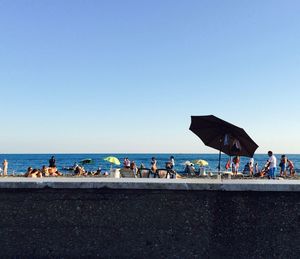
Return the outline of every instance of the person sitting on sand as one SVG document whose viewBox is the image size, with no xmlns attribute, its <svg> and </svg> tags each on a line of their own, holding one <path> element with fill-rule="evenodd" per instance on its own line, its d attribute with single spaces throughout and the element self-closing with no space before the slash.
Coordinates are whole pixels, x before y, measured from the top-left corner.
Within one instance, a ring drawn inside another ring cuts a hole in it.
<svg viewBox="0 0 300 259">
<path fill-rule="evenodd" d="M 295 174 L 295 170 L 293 162 L 291 160 L 287 159 L 287 170 L 289 170 L 290 174 L 290 176 L 294 176 Z"/>
<path fill-rule="evenodd" d="M 194 176 L 195 174 L 195 169 L 194 164 L 190 163 L 192 164 L 186 164 L 184 172 L 189 176 Z"/>
<path fill-rule="evenodd" d="M 51 176 L 53 177 L 62 176 L 62 174 L 58 171 L 57 171 L 56 167 L 52 168 L 50 167 L 46 167 L 45 164 L 42 168 L 41 173 L 42 171 L 43 176 L 47 177 Z"/>
<path fill-rule="evenodd" d="M 251 176 L 252 175 L 250 167 L 250 162 L 249 162 L 244 166 L 243 173 L 244 174 L 249 174 Z"/>
<path fill-rule="evenodd" d="M 29 177 L 29 176 L 31 173 L 33 169 L 32 167 L 28 167 L 28 168 L 25 174 L 24 175 L 25 177 Z"/>
<path fill-rule="evenodd" d="M 42 172 L 38 169 L 33 169 L 29 177 L 36 178 L 42 178 Z"/>
<path fill-rule="evenodd" d="M 280 176 L 285 176 L 286 178 L 286 173 L 287 161 L 287 157 L 284 155 L 282 155 L 281 158 L 279 165 L 280 169 Z"/>
<path fill-rule="evenodd" d="M 85 168 L 78 165 L 75 169 L 74 172 L 75 175 L 78 176 L 86 176 L 87 174 L 84 169 Z"/>
<path fill-rule="evenodd" d="M 151 169 L 152 173 L 156 173 L 157 167 L 157 162 L 155 158 L 156 157 L 152 157 L 151 162 Z"/>
<path fill-rule="evenodd" d="M 44 164 L 41 170 L 42 174 L 42 175 L 46 177 L 50 176 L 49 171 L 48 173 L 48 169 Z"/>
<path fill-rule="evenodd" d="M 26 177 L 33 178 L 42 178 L 42 173 L 41 171 L 37 169 L 32 169 L 30 166 L 27 170 L 27 171 L 24 176 Z"/>
<path fill-rule="evenodd" d="M 269 172 L 269 161 L 267 161 L 263 169 L 259 172 L 258 176 L 262 177 L 266 176 Z"/>
<path fill-rule="evenodd" d="M 101 175 L 102 168 L 99 166 L 97 170 L 93 175 L 96 176 L 97 175 Z"/>
</svg>

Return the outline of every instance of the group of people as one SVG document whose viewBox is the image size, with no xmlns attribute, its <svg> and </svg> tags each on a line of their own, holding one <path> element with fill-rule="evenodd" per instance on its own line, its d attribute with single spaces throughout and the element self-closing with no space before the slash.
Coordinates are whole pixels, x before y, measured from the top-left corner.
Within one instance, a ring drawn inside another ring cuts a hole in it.
<svg viewBox="0 0 300 259">
<path fill-rule="evenodd" d="M 258 163 L 254 163 L 254 158 L 250 158 L 249 162 L 246 164 L 243 170 L 243 173 L 248 174 L 251 176 L 259 177 L 263 177 L 268 176 L 269 179 L 275 179 L 276 174 L 277 170 L 277 159 L 275 155 L 274 155 L 272 151 L 268 151 L 268 154 L 269 158 L 266 163 L 261 170 L 259 170 Z M 282 155 L 279 164 L 280 172 L 279 176 L 282 177 L 286 177 L 289 170 L 289 176 L 294 176 L 295 174 L 295 170 L 294 163 L 289 159 L 288 159 L 286 155 Z M 231 165 L 233 175 L 237 175 L 240 164 L 240 158 L 239 156 L 235 156 L 232 160 L 233 161 L 228 160 L 226 167 L 227 171 L 230 167 L 230 163 Z"/>
<path fill-rule="evenodd" d="M 295 170 L 294 163 L 289 159 L 288 159 L 286 155 L 282 155 L 281 158 L 279 165 L 280 169 L 280 176 L 284 176 L 286 177 L 287 175 L 287 171 L 289 171 L 290 176 L 294 176 L 295 174 Z"/>
<path fill-rule="evenodd" d="M 251 176 L 258 177 L 263 177 L 267 176 L 271 179 L 275 179 L 276 174 L 277 170 L 277 159 L 273 152 L 269 150 L 268 154 L 269 158 L 266 163 L 260 171 L 258 163 L 254 163 L 254 158 L 250 158 L 249 162 L 247 162 L 242 172 Z M 165 170 L 172 173 L 176 173 L 174 170 L 175 165 L 175 161 L 174 156 L 170 156 L 169 160 L 165 164 L 165 168 L 158 169 L 158 166 L 156 158 L 152 156 L 150 163 L 150 168 L 146 168 L 142 162 L 139 169 L 134 161 L 130 161 L 128 157 L 124 158 L 123 164 L 123 168 L 133 171 L 134 175 L 137 176 L 143 171 L 147 171 L 155 176 L 159 170 Z M 57 170 L 56 161 L 54 156 L 52 156 L 49 161 L 49 167 L 44 166 L 40 169 L 28 167 L 27 171 L 24 176 L 27 177 L 37 177 L 60 176 L 63 174 Z M 294 164 L 286 155 L 282 155 L 279 163 L 279 167 L 280 171 L 279 176 L 283 177 L 287 177 L 288 172 L 290 176 L 295 176 L 295 168 Z M 100 166 L 95 172 L 87 172 L 82 165 L 75 163 L 73 169 L 75 175 L 79 176 L 94 175 L 98 175 L 102 174 Z M 237 175 L 239 170 L 240 164 L 240 156 L 236 156 L 231 159 L 233 160 L 229 159 L 225 166 L 226 170 L 231 169 L 233 175 Z M 189 175 L 194 175 L 197 173 L 193 164 L 191 163 L 186 166 L 184 172 Z M 5 159 L 2 163 L 2 171 L 0 175 L 7 176 L 8 165 L 8 161 Z"/>
<path fill-rule="evenodd" d="M 137 166 L 135 162 L 136 161 L 131 161 L 126 157 L 123 162 L 123 168 L 132 170 L 136 176 L 143 171 L 145 171 L 149 170 L 151 174 L 156 175 L 158 170 L 158 166 L 157 161 L 155 157 L 152 157 L 150 163 L 150 170 L 146 168 L 146 167 L 142 162 L 139 168 Z M 171 172 L 174 171 L 175 174 L 174 168 L 175 166 L 175 160 L 174 156 L 170 156 L 169 160 L 165 163 L 165 168 L 161 168 Z"/>
<path fill-rule="evenodd" d="M 258 176 L 262 177 L 267 176 L 268 176 L 269 179 L 275 179 L 276 174 L 277 170 L 277 159 L 275 155 L 274 155 L 272 151 L 269 151 L 268 154 L 269 158 L 266 163 L 263 169 L 260 171 Z M 279 164 L 280 172 L 279 176 L 282 177 L 286 177 L 287 175 L 287 171 L 289 171 L 290 176 L 294 176 L 295 174 L 295 170 L 294 163 L 289 159 L 288 159 L 286 155 L 282 155 Z"/>
<path fill-rule="evenodd" d="M 193 176 L 197 174 L 197 171 L 193 163 L 187 163 L 185 164 L 184 173 L 189 176 Z M 200 168 L 198 173 L 200 174 Z"/>
<path fill-rule="evenodd" d="M 57 170 L 55 157 L 53 156 L 52 156 L 49 161 L 49 165 L 47 168 L 45 165 L 40 169 L 29 167 L 28 168 L 24 176 L 27 177 L 34 178 L 49 177 L 53 177 L 62 176 L 62 173 Z"/>
</svg>

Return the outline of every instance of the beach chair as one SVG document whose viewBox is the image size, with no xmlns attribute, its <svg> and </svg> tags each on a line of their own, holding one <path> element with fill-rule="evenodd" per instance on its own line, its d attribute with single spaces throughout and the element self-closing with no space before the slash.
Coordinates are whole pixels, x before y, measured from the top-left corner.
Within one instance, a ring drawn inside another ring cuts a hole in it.
<svg viewBox="0 0 300 259">
<path fill-rule="evenodd" d="M 136 178 L 136 176 L 133 171 L 133 170 L 125 168 L 121 168 L 123 169 L 120 169 L 120 177 L 123 178 Z"/>
<path fill-rule="evenodd" d="M 145 168 L 139 168 L 137 174 L 139 178 L 149 178 L 150 176 L 151 169 Z"/>
<path fill-rule="evenodd" d="M 176 172 L 174 170 L 170 169 L 157 169 L 155 174 L 157 174 L 155 175 L 159 178 L 169 178 L 167 179 L 174 178 L 175 180 L 176 176 Z"/>
<path fill-rule="evenodd" d="M 158 169 L 157 168 L 156 173 L 158 177 L 159 178 L 167 178 L 168 176 L 168 171 L 165 169 Z"/>
</svg>

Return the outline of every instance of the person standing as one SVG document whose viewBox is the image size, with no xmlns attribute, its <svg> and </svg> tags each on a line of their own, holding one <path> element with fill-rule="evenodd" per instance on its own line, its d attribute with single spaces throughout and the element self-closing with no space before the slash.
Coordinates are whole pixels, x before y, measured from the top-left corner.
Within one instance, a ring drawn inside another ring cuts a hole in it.
<svg viewBox="0 0 300 259">
<path fill-rule="evenodd" d="M 54 168 L 56 168 L 56 161 L 54 156 L 53 155 L 49 161 L 49 167 Z"/>
<path fill-rule="evenodd" d="M 284 176 L 286 177 L 287 160 L 287 157 L 284 155 L 282 155 L 281 158 L 279 165 L 280 169 L 280 176 Z"/>
<path fill-rule="evenodd" d="M 237 175 L 240 163 L 240 158 L 239 156 L 235 156 L 233 159 L 232 168 L 233 175 Z"/>
<path fill-rule="evenodd" d="M 125 158 L 123 163 L 124 167 L 125 168 L 129 169 L 130 167 L 130 159 L 129 161 L 128 157 Z"/>
<path fill-rule="evenodd" d="M 256 176 L 254 175 L 259 174 L 259 169 L 257 161 L 254 166 L 254 174 L 252 175 Z"/>
<path fill-rule="evenodd" d="M 269 157 L 268 161 L 269 173 L 269 179 L 275 179 L 276 168 L 277 160 L 275 156 L 272 151 L 268 151 L 268 155 Z"/>
<path fill-rule="evenodd" d="M 138 172 L 137 167 L 135 161 L 131 161 L 130 164 L 130 168 L 133 172 L 135 177 L 137 177 L 137 170 Z"/>
<path fill-rule="evenodd" d="M 171 169 L 174 169 L 175 165 L 175 161 L 174 156 L 170 156 L 170 159 Z"/>
<path fill-rule="evenodd" d="M 5 159 L 2 164 L 3 166 L 3 176 L 7 176 L 8 166 L 8 161 Z"/>
<path fill-rule="evenodd" d="M 252 156 L 249 161 L 249 164 L 250 176 L 253 176 L 254 172 L 254 159 Z"/>
<path fill-rule="evenodd" d="M 157 168 L 157 162 L 155 158 L 156 157 L 152 157 L 151 162 L 151 170 L 155 175 Z"/>
</svg>

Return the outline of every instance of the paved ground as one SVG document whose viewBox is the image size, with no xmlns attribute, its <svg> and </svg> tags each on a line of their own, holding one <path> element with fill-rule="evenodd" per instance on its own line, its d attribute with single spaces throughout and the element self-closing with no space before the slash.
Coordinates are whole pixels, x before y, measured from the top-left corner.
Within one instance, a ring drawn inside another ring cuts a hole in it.
<svg viewBox="0 0 300 259">
<path fill-rule="evenodd" d="M 0 189 L 6 188 L 34 188 L 55 188 L 59 189 L 66 188 L 95 189 L 103 188 L 116 189 L 151 189 L 182 190 L 197 190 L 232 191 L 285 191 L 300 192 L 300 180 L 290 180 L 244 179 L 198 179 L 175 179 L 133 178 L 123 178 L 117 179 L 113 178 L 93 177 L 79 177 L 37 178 L 5 177 L 7 178 L 0 178 Z"/>
</svg>

